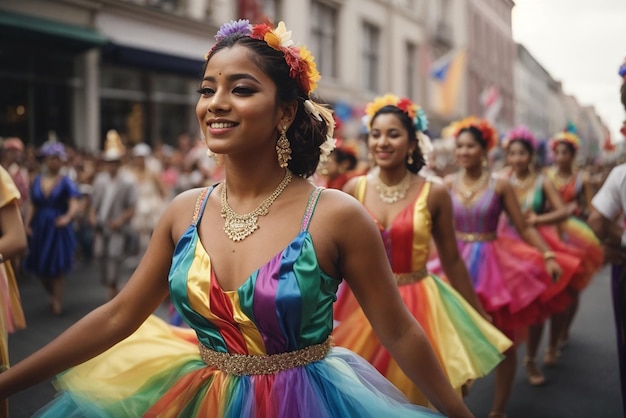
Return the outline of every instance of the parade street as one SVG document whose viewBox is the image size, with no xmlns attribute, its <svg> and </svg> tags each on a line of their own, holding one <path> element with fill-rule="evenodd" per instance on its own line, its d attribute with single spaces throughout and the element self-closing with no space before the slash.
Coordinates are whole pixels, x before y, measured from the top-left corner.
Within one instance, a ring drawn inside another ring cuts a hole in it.
<svg viewBox="0 0 626 418">
<path fill-rule="evenodd" d="M 582 296 L 579 312 L 574 325 L 569 345 L 564 349 L 558 366 L 544 370 L 548 382 L 542 387 L 532 387 L 527 383 L 522 365 L 526 347 L 521 346 L 518 350 L 518 370 L 508 409 L 508 418 L 574 418 L 579 417 L 618 418 L 622 417 L 613 313 L 610 296 L 609 270 L 605 268 L 598 274 Z M 98 282 L 96 268 L 77 267 L 67 280 L 63 314 L 59 317 L 50 315 L 45 291 L 36 278 L 28 277 L 20 279 L 20 290 L 28 327 L 9 337 L 10 362 L 15 363 L 44 345 L 85 314 L 105 301 L 106 291 Z M 51 381 L 46 381 L 10 398 L 10 417 L 15 418 L 29 417 L 53 398 L 55 393 Z M 493 387 L 493 375 L 474 383 L 466 402 L 477 418 L 485 418 L 490 410 Z M 167 310 L 165 306 L 156 313 L 160 316 L 166 316 Z M 539 365 L 543 354 L 543 345 L 538 355 Z"/>
</svg>

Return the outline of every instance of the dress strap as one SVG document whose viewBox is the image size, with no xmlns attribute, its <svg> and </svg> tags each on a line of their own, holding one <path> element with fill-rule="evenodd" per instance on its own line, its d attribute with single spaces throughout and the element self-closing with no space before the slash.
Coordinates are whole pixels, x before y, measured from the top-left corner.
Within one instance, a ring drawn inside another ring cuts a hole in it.
<svg viewBox="0 0 626 418">
<path fill-rule="evenodd" d="M 362 203 L 364 202 L 365 194 L 367 183 L 367 177 L 363 175 L 364 176 L 359 176 L 356 182 L 355 189 L 355 197 L 358 201 Z"/>
<path fill-rule="evenodd" d="M 192 226 L 196 226 L 198 222 L 201 218 L 207 203 L 209 195 L 216 186 L 215 185 L 208 187 L 204 188 L 198 197 L 196 202 L 192 219 Z"/>
<path fill-rule="evenodd" d="M 321 193 L 324 189 L 323 187 L 316 187 L 311 194 L 308 200 L 307 206 L 303 217 L 302 222 L 301 231 L 307 231 L 315 208 Z"/>
</svg>

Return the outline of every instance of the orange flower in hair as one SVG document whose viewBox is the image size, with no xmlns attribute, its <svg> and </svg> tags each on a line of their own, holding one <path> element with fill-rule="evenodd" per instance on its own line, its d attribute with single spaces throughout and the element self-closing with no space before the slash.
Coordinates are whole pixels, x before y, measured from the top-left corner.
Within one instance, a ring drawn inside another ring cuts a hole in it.
<svg viewBox="0 0 626 418">
<path fill-rule="evenodd" d="M 486 144 L 486 149 L 489 150 L 496 146 L 498 142 L 498 135 L 496 130 L 487 120 L 473 116 L 469 116 L 453 124 L 453 133 L 454 137 L 458 137 L 460 133 L 463 129 L 474 128 L 480 132 L 481 138 Z"/>
<path fill-rule="evenodd" d="M 580 138 L 575 133 L 567 131 L 557 133 L 552 139 L 551 142 L 551 148 L 553 152 L 560 143 L 565 143 L 570 145 L 577 151 L 580 146 Z"/>
</svg>

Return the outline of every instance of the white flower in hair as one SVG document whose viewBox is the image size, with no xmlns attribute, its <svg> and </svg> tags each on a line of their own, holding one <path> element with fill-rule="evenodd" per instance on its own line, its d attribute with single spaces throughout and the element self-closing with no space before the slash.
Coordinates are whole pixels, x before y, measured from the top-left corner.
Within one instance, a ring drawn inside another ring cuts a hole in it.
<svg viewBox="0 0 626 418">
<path fill-rule="evenodd" d="M 335 149 L 336 145 L 336 139 L 329 135 L 327 135 L 326 140 L 325 142 L 320 145 L 320 160 L 324 162 L 328 160 L 328 155 Z"/>
<path fill-rule="evenodd" d="M 275 35 L 279 37 L 280 41 L 280 45 L 283 47 L 288 48 L 295 44 L 291 38 L 292 31 L 287 31 L 286 26 L 282 20 L 273 31 Z"/>
<path fill-rule="evenodd" d="M 434 148 L 431 141 L 429 137 L 421 131 L 417 131 L 417 134 L 418 144 L 421 154 L 425 157 L 430 153 L 432 152 Z"/>
<path fill-rule="evenodd" d="M 311 115 L 321 122 L 323 120 L 322 119 L 319 112 L 315 107 L 311 101 L 311 100 L 308 99 L 304 101 L 304 106 L 306 111 Z"/>
</svg>

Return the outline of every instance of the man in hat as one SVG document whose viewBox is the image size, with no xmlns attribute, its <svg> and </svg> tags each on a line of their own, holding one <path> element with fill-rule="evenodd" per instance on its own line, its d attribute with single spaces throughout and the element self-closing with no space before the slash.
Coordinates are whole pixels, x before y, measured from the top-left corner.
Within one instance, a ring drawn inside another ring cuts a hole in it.
<svg viewBox="0 0 626 418">
<path fill-rule="evenodd" d="M 119 291 L 118 285 L 120 277 L 120 268 L 127 254 L 126 246 L 132 234 L 130 222 L 134 214 L 138 193 L 132 177 L 121 169 L 124 150 L 117 132 L 109 131 L 105 145 L 105 150 L 102 156 L 106 169 L 95 178 L 93 188 L 91 213 L 90 218 L 96 229 L 96 237 L 98 241 L 102 268 L 101 273 L 101 281 L 108 289 L 108 297 L 113 298 Z"/>
</svg>

